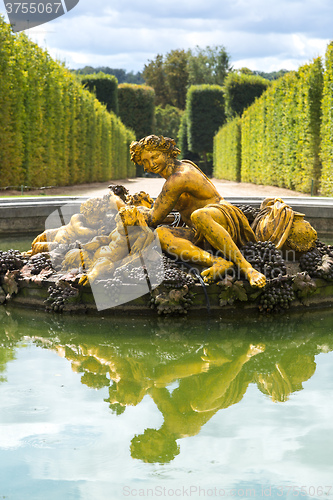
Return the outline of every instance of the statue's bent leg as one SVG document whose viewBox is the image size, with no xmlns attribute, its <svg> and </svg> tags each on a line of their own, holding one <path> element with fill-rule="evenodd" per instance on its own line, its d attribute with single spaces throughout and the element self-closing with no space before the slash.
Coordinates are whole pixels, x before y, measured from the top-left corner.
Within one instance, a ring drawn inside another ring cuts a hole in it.
<svg viewBox="0 0 333 500">
<path fill-rule="evenodd" d="M 219 269 L 219 273 L 222 277 L 226 270 L 233 266 L 232 262 L 228 261 L 221 257 L 217 257 L 193 244 L 189 239 L 186 239 L 186 230 L 179 228 L 173 228 L 173 229 L 163 226 L 161 226 L 156 229 L 161 245 L 162 250 L 184 262 L 189 262 L 203 266 L 210 267 L 215 264 Z M 191 231 L 187 229 L 189 238 Z"/>
<path fill-rule="evenodd" d="M 263 287 L 266 282 L 265 276 L 254 269 L 246 260 L 233 240 L 228 231 L 228 222 L 225 216 L 218 208 L 212 207 L 208 207 L 196 210 L 192 214 L 191 219 L 196 228 L 200 231 L 207 241 L 217 250 L 221 251 L 226 258 L 231 260 L 245 275 L 252 286 Z M 203 271 L 202 275 L 209 279 L 214 279 L 215 270 L 213 265 L 211 269 Z"/>
</svg>

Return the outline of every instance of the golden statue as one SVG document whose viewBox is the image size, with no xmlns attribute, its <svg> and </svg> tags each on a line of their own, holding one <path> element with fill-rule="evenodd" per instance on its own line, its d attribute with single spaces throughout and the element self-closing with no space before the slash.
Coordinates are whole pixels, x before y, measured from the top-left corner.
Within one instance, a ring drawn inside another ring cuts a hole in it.
<svg viewBox="0 0 333 500">
<path fill-rule="evenodd" d="M 101 198 L 91 198 L 81 204 L 80 209 L 80 213 L 73 214 L 68 224 L 52 229 L 46 230 L 35 238 L 32 243 L 32 247 L 29 253 L 32 255 L 43 252 L 48 252 L 60 244 L 73 243 L 78 239 L 82 242 L 87 242 L 99 234 L 103 234 L 103 228 L 105 220 L 105 216 L 108 211 L 114 209 L 118 210 L 126 204 L 117 196 L 112 193 Z"/>
<path fill-rule="evenodd" d="M 151 135 L 131 144 L 130 148 L 132 160 L 144 167 L 145 171 L 156 173 L 167 179 L 150 212 L 149 225 L 156 227 L 162 249 L 181 260 L 207 267 L 201 274 L 206 281 L 212 281 L 220 278 L 234 263 L 248 280 L 252 286 L 261 287 L 265 286 L 266 280 L 265 276 L 253 268 L 244 258 L 239 248 L 249 241 L 272 241 L 278 249 L 289 249 L 299 252 L 305 252 L 314 247 L 317 236 L 316 232 L 308 222 L 303 220 L 304 215 L 296 212 L 279 198 L 268 198 L 261 204 L 261 210 L 252 227 L 241 210 L 224 200 L 208 177 L 190 160 L 177 160 L 177 156 L 180 152 L 173 139 Z M 173 209 L 179 211 L 188 228 L 173 228 L 160 225 Z M 211 252 L 204 249 L 208 242 L 215 252 Z"/>
<path fill-rule="evenodd" d="M 291 249 L 297 252 L 306 252 L 314 246 L 317 234 L 310 224 L 302 219 L 304 215 L 296 212 L 279 198 L 268 198 L 262 203 L 260 212 L 251 227 L 246 217 L 240 209 L 223 199 L 210 179 L 192 161 L 176 159 L 180 152 L 173 139 L 152 135 L 130 144 L 131 160 L 143 166 L 145 171 L 157 173 L 166 180 L 155 202 L 143 191 L 132 196 L 120 190 L 121 186 L 116 186 L 121 196 L 112 193 L 101 198 L 92 198 L 81 204 L 80 213 L 72 216 L 69 223 L 61 227 L 45 231 L 33 241 L 30 255 L 50 251 L 62 244 L 80 243 L 79 247 L 68 251 L 63 261 L 63 271 L 83 267 L 85 275 L 80 280 L 81 284 L 91 283 L 105 275 L 110 275 L 116 266 L 123 265 L 140 256 L 140 252 L 153 241 L 155 228 L 163 251 L 181 261 L 194 263 L 205 268 L 201 274 L 206 282 L 218 280 L 235 264 L 252 286 L 262 288 L 266 283 L 266 277 L 254 268 L 244 257 L 239 249 L 248 242 L 272 241 L 278 249 Z M 178 211 L 186 227 L 171 227 L 168 223 L 168 216 L 173 211 Z M 111 233 L 105 221 L 110 210 L 119 214 L 115 216 L 116 227 Z"/>
<path fill-rule="evenodd" d="M 148 226 L 146 221 L 148 208 L 152 206 L 153 201 L 147 193 L 141 191 L 133 195 L 127 195 L 125 202 L 118 196 L 113 194 L 107 195 L 102 198 L 91 198 L 80 205 L 80 213 L 72 215 L 68 224 L 45 231 L 36 237 L 32 243 L 32 250 L 26 254 L 31 256 L 43 252 L 51 252 L 62 244 L 70 244 L 76 241 L 80 243 L 79 248 L 73 248 L 66 253 L 62 263 L 62 271 L 68 271 L 75 268 L 82 267 L 86 272 L 79 282 L 84 285 L 95 281 L 103 275 L 111 275 L 118 261 L 124 266 L 140 255 L 141 251 L 148 246 L 154 240 L 154 233 Z M 117 211 L 115 218 L 115 228 L 109 234 L 104 226 L 107 214 L 110 210 Z"/>
<path fill-rule="evenodd" d="M 247 219 L 241 210 L 224 200 L 208 177 L 193 163 L 188 160 L 179 161 L 176 157 L 180 152 L 173 139 L 151 135 L 131 144 L 130 148 L 132 161 L 143 166 L 145 171 L 156 173 L 167 179 L 150 212 L 149 219 L 149 225 L 156 228 L 163 250 L 181 260 L 194 263 L 208 268 L 201 273 L 206 281 L 218 279 L 231 267 L 235 264 L 244 274 L 252 286 L 263 287 L 266 281 L 265 276 L 253 268 L 244 258 L 239 248 L 249 241 L 257 241 Z M 172 228 L 160 225 L 172 210 L 179 211 L 188 228 Z M 206 240 L 218 253 L 216 255 L 204 249 L 202 245 Z"/>
</svg>

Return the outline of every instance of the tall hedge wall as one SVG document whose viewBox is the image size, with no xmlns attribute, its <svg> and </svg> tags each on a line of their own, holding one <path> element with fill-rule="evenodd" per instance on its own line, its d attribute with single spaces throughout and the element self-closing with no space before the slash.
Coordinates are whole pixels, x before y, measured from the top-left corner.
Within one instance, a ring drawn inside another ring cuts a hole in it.
<svg viewBox="0 0 333 500">
<path fill-rule="evenodd" d="M 106 108 L 83 87 L 80 82 L 62 65 L 52 60 L 48 53 L 33 43 L 23 34 L 13 35 L 8 24 L 0 16 L 0 187 L 26 185 L 30 186 L 61 185 L 105 180 L 129 176 L 133 171 L 129 158 L 128 145 L 134 136 L 117 117 L 107 112 Z"/>
<path fill-rule="evenodd" d="M 186 109 L 187 123 L 187 139 L 189 150 L 195 153 L 213 152 L 213 139 L 214 135 L 225 121 L 224 96 L 222 87 L 217 85 L 191 85 L 187 93 Z"/>
<path fill-rule="evenodd" d="M 290 72 L 272 84 L 249 108 L 245 110 L 241 118 L 241 181 L 284 187 L 307 193 L 316 193 L 319 188 L 321 171 L 320 146 L 321 103 L 323 90 L 323 71 L 321 59 L 317 58 L 310 64 L 304 65 L 296 72 Z M 221 156 L 224 149 L 230 165 L 236 165 L 238 160 L 237 135 L 231 139 L 231 131 L 234 126 L 237 131 L 236 123 L 231 123 L 219 133 L 215 141 L 215 175 L 221 177 L 229 174 L 228 166 L 222 163 Z"/>
<path fill-rule="evenodd" d="M 105 105 L 109 112 L 113 111 L 116 114 L 118 114 L 118 82 L 115 76 L 100 72 L 96 74 L 85 75 L 80 77 L 83 85 L 91 92 L 93 92 L 98 100 Z"/>
<path fill-rule="evenodd" d="M 225 110 L 227 118 L 231 119 L 238 115 L 239 117 L 246 108 L 254 102 L 256 98 L 260 97 L 270 84 L 268 80 L 256 75 L 241 74 L 232 72 L 230 72 L 225 79 L 223 88 L 225 100 Z"/>
<path fill-rule="evenodd" d="M 307 193 L 311 192 L 311 188 L 318 189 L 320 174 L 319 148 L 320 144 L 321 103 L 323 84 L 323 74 L 321 58 L 317 58 L 310 64 L 304 65 L 296 72 L 289 73 L 277 81 L 251 106 L 244 113 L 242 117 L 242 181 L 276 185 Z"/>
<path fill-rule="evenodd" d="M 320 155 L 322 163 L 321 189 L 320 191 L 323 196 L 333 196 L 333 41 L 327 46 L 324 79 L 324 86 L 322 104 L 321 149 Z"/>
<path fill-rule="evenodd" d="M 118 86 L 118 95 L 119 115 L 122 121 L 125 125 L 133 130 L 138 140 L 145 136 L 152 134 L 154 131 L 155 97 L 155 93 L 153 88 L 145 85 L 129 84 L 122 84 Z"/>
<path fill-rule="evenodd" d="M 214 168 L 213 173 L 214 177 L 239 182 L 241 181 L 241 119 L 238 117 L 222 126 L 214 138 Z"/>
</svg>

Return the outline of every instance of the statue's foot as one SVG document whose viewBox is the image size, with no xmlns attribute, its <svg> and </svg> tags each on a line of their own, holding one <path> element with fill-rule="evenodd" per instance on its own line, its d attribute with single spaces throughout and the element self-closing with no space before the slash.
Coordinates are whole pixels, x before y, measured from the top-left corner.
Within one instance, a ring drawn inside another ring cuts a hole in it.
<svg viewBox="0 0 333 500">
<path fill-rule="evenodd" d="M 263 344 L 259 344 L 255 345 L 251 344 L 248 349 L 247 353 L 247 357 L 251 357 L 261 353 L 265 351 L 265 345 Z"/>
<path fill-rule="evenodd" d="M 217 351 L 213 351 L 209 350 L 206 348 L 203 349 L 203 354 L 200 358 L 209 365 L 220 366 L 221 366 L 226 363 L 230 363 L 231 359 L 227 357 L 223 354 Z"/>
<path fill-rule="evenodd" d="M 217 280 L 222 279 L 226 272 L 234 265 L 232 262 L 224 260 L 225 259 L 219 259 L 219 260 L 215 262 L 212 266 L 202 272 L 201 273 L 201 277 L 202 276 L 205 282 L 210 283 L 208 282 L 213 282 Z"/>
<path fill-rule="evenodd" d="M 249 269 L 243 270 L 249 282 L 252 287 L 257 287 L 261 288 L 265 286 L 266 282 L 266 278 L 263 274 L 256 270 L 252 267 L 247 268 Z"/>
</svg>

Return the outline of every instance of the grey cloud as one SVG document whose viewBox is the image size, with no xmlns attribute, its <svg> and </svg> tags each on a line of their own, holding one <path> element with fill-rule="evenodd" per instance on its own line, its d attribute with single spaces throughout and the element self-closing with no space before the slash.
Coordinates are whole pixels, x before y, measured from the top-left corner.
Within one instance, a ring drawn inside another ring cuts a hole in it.
<svg viewBox="0 0 333 500">
<path fill-rule="evenodd" d="M 123 23 L 124 21 L 139 26 L 144 22 L 146 28 L 157 26 L 161 23 L 174 23 L 195 20 L 201 21 L 203 26 L 207 24 L 218 20 L 221 24 L 221 28 L 226 27 L 251 33 L 287 33 L 296 32 L 305 33 L 309 32 L 313 36 L 329 36 L 331 32 L 331 24 L 333 12 L 333 3 L 329 0 L 208 0 L 204 3 L 200 0 L 170 0 L 170 2 L 145 0 L 129 0 L 125 2 L 121 0 L 109 1 L 97 0 L 93 2 L 86 0 L 81 0 L 74 13 L 77 16 L 86 14 L 95 17 L 103 17 L 111 15 Z"/>
<path fill-rule="evenodd" d="M 283 61 L 288 61 L 289 65 L 307 62 L 313 57 L 317 55 L 316 50 L 320 50 L 322 55 L 324 46 L 331 36 L 331 21 L 333 17 L 333 2 L 328 0 L 208 0 L 204 3 L 200 0 L 171 0 L 167 2 L 160 0 L 153 1 L 121 0 L 80 0 L 79 4 L 66 15 L 50 23 L 50 32 L 47 36 L 46 45 L 53 53 L 59 54 L 73 65 L 80 67 L 79 60 L 91 65 L 104 65 L 103 61 L 117 61 L 119 67 L 123 63 L 124 69 L 136 71 L 141 70 L 146 62 L 158 53 L 165 54 L 171 50 L 179 48 L 187 49 L 195 46 L 224 45 L 231 57 L 232 64 L 242 60 L 256 61 L 265 65 L 269 59 L 284 67 Z"/>
</svg>

